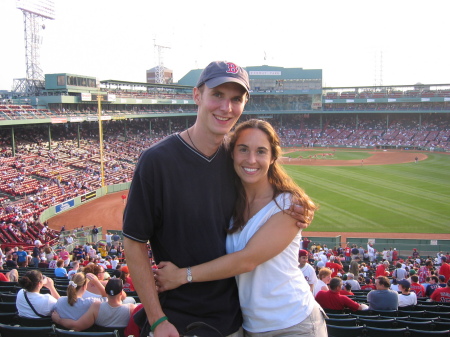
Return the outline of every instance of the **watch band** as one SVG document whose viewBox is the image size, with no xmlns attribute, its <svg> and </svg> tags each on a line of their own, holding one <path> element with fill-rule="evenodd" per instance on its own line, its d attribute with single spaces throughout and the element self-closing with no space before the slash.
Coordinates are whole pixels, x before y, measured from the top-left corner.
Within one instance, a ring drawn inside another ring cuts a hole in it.
<svg viewBox="0 0 450 337">
<path fill-rule="evenodd" d="M 187 279 L 188 283 L 192 283 L 193 279 L 192 276 L 191 267 L 189 267 L 191 266 L 187 267 Z"/>
</svg>

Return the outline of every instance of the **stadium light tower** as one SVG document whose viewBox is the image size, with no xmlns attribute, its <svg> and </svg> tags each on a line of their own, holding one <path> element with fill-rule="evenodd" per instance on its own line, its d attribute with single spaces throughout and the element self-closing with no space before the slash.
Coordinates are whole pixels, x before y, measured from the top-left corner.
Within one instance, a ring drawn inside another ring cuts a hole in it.
<svg viewBox="0 0 450 337">
<path fill-rule="evenodd" d="M 170 47 L 159 45 L 157 45 L 155 39 L 154 41 L 154 48 L 156 49 L 158 58 L 158 64 L 155 70 L 155 83 L 163 84 L 165 83 L 164 78 L 164 70 L 163 53 L 163 49 L 170 49 Z"/>
<path fill-rule="evenodd" d="M 26 66 L 26 79 L 14 79 L 14 92 L 21 93 L 32 96 L 38 95 L 44 87 L 44 75 L 40 67 L 40 46 L 42 43 L 41 31 L 45 29 L 44 21 L 47 19 L 54 20 L 55 18 L 54 0 L 16 0 L 16 5 L 18 9 L 22 10 L 24 21 L 25 52 Z"/>
</svg>

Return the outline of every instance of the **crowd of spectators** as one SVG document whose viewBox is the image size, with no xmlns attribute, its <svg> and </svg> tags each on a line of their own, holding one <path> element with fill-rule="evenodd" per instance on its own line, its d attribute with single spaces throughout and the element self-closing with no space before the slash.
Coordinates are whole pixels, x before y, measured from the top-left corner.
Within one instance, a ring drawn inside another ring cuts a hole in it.
<svg viewBox="0 0 450 337">
<path fill-rule="evenodd" d="M 15 156 L 13 156 L 11 136 L 10 130 L 0 129 L 0 243 L 16 242 L 26 245 L 38 239 L 46 243 L 50 238 L 40 237 L 40 231 L 45 227 L 37 221 L 40 213 L 50 206 L 66 201 L 100 187 L 102 183 L 97 123 L 71 123 L 69 124 L 56 124 L 51 126 L 52 142 L 48 142 L 49 126 L 37 126 L 15 134 Z M 375 146 L 412 147 L 450 150 L 450 119 L 449 115 L 433 114 L 425 115 L 420 118 L 400 114 L 387 117 L 374 114 L 360 116 L 338 115 L 292 115 L 281 118 L 274 117 L 271 122 L 278 130 L 283 146 Z M 104 137 L 103 168 L 105 185 L 130 182 L 135 165 L 142 151 L 161 139 L 172 133 L 184 130 L 193 117 L 139 119 L 103 122 Z"/>
<path fill-rule="evenodd" d="M 402 307 L 413 310 L 419 301 L 429 301 L 442 303 L 450 301 L 450 265 L 446 262 L 450 260 L 450 253 L 438 252 L 435 257 L 429 256 L 421 256 L 417 249 L 413 249 L 410 256 L 400 256 L 394 247 L 377 252 L 369 242 L 367 247 L 350 243 L 329 248 L 325 245 L 316 244 L 304 237 L 301 246 L 299 254 L 299 267 L 304 274 L 318 303 L 325 309 L 358 311 L 363 310 L 397 310 Z M 372 256 L 368 251 L 374 251 Z"/>
</svg>

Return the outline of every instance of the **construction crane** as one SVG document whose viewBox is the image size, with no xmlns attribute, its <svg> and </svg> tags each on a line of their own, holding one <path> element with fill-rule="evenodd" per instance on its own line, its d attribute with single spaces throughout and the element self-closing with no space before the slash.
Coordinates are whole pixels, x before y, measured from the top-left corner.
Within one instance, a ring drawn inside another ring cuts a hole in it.
<svg viewBox="0 0 450 337">
<path fill-rule="evenodd" d="M 158 64 L 155 69 L 155 83 L 164 84 L 165 84 L 164 75 L 163 49 L 170 49 L 170 47 L 159 45 L 156 44 L 156 40 L 154 38 L 154 47 L 157 54 L 158 60 Z"/>
</svg>

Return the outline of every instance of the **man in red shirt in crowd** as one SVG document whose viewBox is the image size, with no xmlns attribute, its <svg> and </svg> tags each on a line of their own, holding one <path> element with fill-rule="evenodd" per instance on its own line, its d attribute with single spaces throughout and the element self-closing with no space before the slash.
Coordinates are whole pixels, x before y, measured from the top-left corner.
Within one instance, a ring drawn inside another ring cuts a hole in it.
<svg viewBox="0 0 450 337">
<path fill-rule="evenodd" d="M 449 281 L 450 279 L 450 265 L 446 262 L 447 260 L 446 256 L 442 256 L 441 258 L 442 264 L 440 268 L 439 269 L 439 275 L 441 275 L 445 276 L 445 282 Z"/>
<path fill-rule="evenodd" d="M 342 287 L 342 280 L 336 277 L 330 280 L 329 286 L 330 290 L 326 291 L 319 291 L 315 298 L 316 300 L 324 309 L 341 310 L 348 308 L 353 311 L 362 310 L 368 309 L 366 305 L 357 303 L 346 296 L 339 293 Z"/>
<path fill-rule="evenodd" d="M 430 259 L 425 262 L 425 266 L 420 267 L 419 272 L 418 270 L 419 283 L 421 283 L 421 284 L 426 282 L 426 278 L 431 276 L 431 270 L 433 267 L 433 263 Z"/>
<path fill-rule="evenodd" d="M 347 243 L 347 245 L 344 250 L 345 261 L 348 262 L 352 261 L 351 260 L 351 248 L 349 243 Z"/>
<path fill-rule="evenodd" d="M 379 264 L 376 269 L 376 273 L 375 277 L 383 276 L 387 277 L 389 276 L 389 272 L 388 270 L 389 266 L 389 262 L 388 261 L 384 261 L 384 262 Z"/>
<path fill-rule="evenodd" d="M 369 289 L 372 290 L 376 290 L 376 286 L 372 283 L 372 279 L 370 278 L 365 278 L 365 285 L 361 286 L 361 290 L 365 290 Z"/>
<path fill-rule="evenodd" d="M 325 264 L 327 265 L 324 265 L 332 271 L 331 278 L 332 276 L 332 278 L 337 276 L 338 272 L 342 273 L 344 272 L 343 268 L 344 267 L 340 264 L 332 261 L 335 261 L 335 256 L 330 256 L 330 261 Z"/>
<path fill-rule="evenodd" d="M 436 302 L 450 302 L 450 281 L 448 281 L 445 288 L 438 288 L 432 293 L 430 297 L 431 299 L 432 300 Z"/>
<path fill-rule="evenodd" d="M 411 283 L 410 290 L 416 293 L 417 298 L 422 297 L 426 297 L 425 287 L 422 284 L 418 283 L 419 278 L 418 277 L 417 275 L 412 275 L 411 278 Z"/>
</svg>

